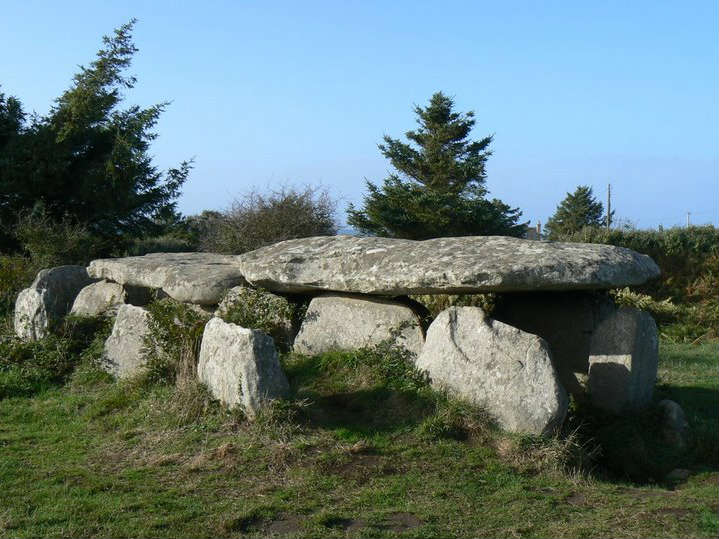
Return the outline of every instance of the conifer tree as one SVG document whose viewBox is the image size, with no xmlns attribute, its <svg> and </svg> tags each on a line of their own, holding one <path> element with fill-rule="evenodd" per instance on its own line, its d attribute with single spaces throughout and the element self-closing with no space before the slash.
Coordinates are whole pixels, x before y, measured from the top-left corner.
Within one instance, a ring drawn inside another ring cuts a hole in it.
<svg viewBox="0 0 719 539">
<path fill-rule="evenodd" d="M 545 231 L 548 239 L 559 239 L 579 231 L 585 227 L 597 227 L 606 225 L 606 219 L 603 204 L 594 197 L 592 187 L 584 185 L 579 187 L 572 193 L 568 193 L 564 200 L 560 203 L 555 212 L 548 220 L 545 226 Z"/>
<path fill-rule="evenodd" d="M 433 95 L 427 107 L 416 106 L 418 129 L 406 133 L 409 144 L 385 135 L 379 149 L 397 171 L 385 179 L 381 187 L 367 181 L 368 194 L 364 197 L 363 208 L 357 209 L 351 204 L 348 210 L 348 223 L 364 233 L 383 236 L 418 239 L 446 236 L 488 235 L 503 235 L 522 236 L 526 225 L 517 222 L 522 213 L 516 208 L 512 208 L 497 199 L 487 200 L 485 164 L 490 154 L 491 135 L 476 141 L 468 139 L 476 121 L 473 112 L 461 113 L 453 111 L 454 101 L 440 92 Z"/>
<path fill-rule="evenodd" d="M 162 103 L 146 108 L 134 106 L 122 109 L 123 92 L 132 88 L 137 80 L 125 74 L 136 50 L 131 37 L 134 19 L 103 38 L 103 46 L 89 67 L 81 67 L 68 90 L 63 93 L 46 116 L 33 115 L 27 123 L 18 100 L 0 95 L 0 225 L 7 231 L 23 212 L 40 207 L 49 218 L 59 222 L 70 220 L 86 227 L 93 234 L 115 242 L 158 232 L 160 218 L 175 213 L 175 201 L 190 171 L 191 163 L 186 161 L 162 174 L 153 164 L 148 148 L 157 135 L 152 130 L 168 103 Z"/>
</svg>

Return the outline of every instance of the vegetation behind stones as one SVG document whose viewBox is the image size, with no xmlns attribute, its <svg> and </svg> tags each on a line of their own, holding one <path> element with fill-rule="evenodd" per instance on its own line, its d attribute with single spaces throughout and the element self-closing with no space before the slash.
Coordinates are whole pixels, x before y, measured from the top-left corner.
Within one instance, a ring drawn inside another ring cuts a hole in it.
<svg viewBox="0 0 719 539">
<path fill-rule="evenodd" d="M 334 235 L 338 231 L 334 216 L 336 204 L 326 189 L 308 186 L 303 189 L 287 187 L 265 193 L 253 191 L 234 201 L 230 209 L 220 213 L 214 211 L 194 219 L 190 222 L 195 228 L 201 250 L 209 252 L 239 254 L 281 241 L 304 237 Z"/>
<path fill-rule="evenodd" d="M 717 338 L 719 326 L 719 305 L 717 291 L 719 287 L 719 229 L 708 225 L 654 230 L 630 230 L 587 227 L 578 232 L 562 237 L 560 241 L 569 241 L 591 243 L 601 243 L 624 247 L 649 255 L 660 267 L 662 274 L 660 278 L 634 289 L 634 293 L 648 295 L 656 302 L 660 303 L 668 300 L 677 307 L 675 315 L 663 319 L 672 323 L 663 328 L 664 337 L 681 342 L 689 342 L 706 337 Z M 643 301 L 646 306 L 651 303 L 636 296 L 637 301 Z M 623 300 L 627 303 L 631 298 L 623 293 Z M 665 308 L 663 314 L 671 314 Z"/>
</svg>

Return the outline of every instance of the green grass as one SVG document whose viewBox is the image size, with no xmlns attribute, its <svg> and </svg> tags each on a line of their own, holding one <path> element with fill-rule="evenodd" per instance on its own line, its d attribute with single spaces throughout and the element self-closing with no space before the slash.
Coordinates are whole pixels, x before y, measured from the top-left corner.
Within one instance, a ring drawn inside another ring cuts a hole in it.
<svg viewBox="0 0 719 539">
<path fill-rule="evenodd" d="M 716 344 L 699 346 L 662 345 L 658 397 L 675 399 L 683 406 L 696 433 L 692 450 L 677 461 L 690 475 L 682 481 L 629 482 L 621 471 L 606 469 L 586 424 L 577 431 L 549 440 L 506 435 L 496 430 L 481 412 L 436 393 L 398 357 L 390 353 L 327 354 L 319 358 L 289 356 L 283 359 L 293 390 L 292 400 L 272 406 L 251 425 L 240 414 L 222 410 L 199 385 L 171 386 L 137 382 L 114 383 L 85 357 L 68 378 L 53 380 L 29 393 L 0 399 L 0 537 L 72 536 L 133 537 L 646 537 L 716 537 L 719 472 L 717 453 L 719 395 Z M 578 411 L 570 422 L 573 429 L 579 421 Z"/>
</svg>

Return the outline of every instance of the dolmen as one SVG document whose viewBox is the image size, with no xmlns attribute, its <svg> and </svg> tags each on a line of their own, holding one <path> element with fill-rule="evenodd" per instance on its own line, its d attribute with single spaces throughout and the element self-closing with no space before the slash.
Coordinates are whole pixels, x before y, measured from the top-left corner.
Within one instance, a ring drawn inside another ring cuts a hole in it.
<svg viewBox="0 0 719 539">
<path fill-rule="evenodd" d="M 242 301 L 244 289 L 262 289 L 292 302 L 309 302 L 304 318 L 291 334 L 295 354 L 315 355 L 335 348 L 358 349 L 391 339 L 428 375 L 433 386 L 486 409 L 506 431 L 534 434 L 551 433 L 562 425 L 571 394 L 611 414 L 636 412 L 650 403 L 657 373 L 658 345 L 656 324 L 647 313 L 613 304 L 606 290 L 639 285 L 659 276 L 660 270 L 649 257 L 624 248 L 606 245 L 534 241 L 505 237 L 456 237 L 421 241 L 339 235 L 288 240 L 237 256 L 202 253 L 157 253 L 144 256 L 95 260 L 86 268 L 43 270 L 31 287 L 21 293 L 16 304 L 15 325 L 17 335 L 27 339 L 41 338 L 53 321 L 69 313 L 116 315 L 114 329 L 105 347 L 110 371 L 119 377 L 131 376 L 143 367 L 137 341 L 148 331 L 145 307 L 152 297 L 166 296 L 216 315 L 207 325 L 201 351 L 198 375 L 218 399 L 230 406 L 241 406 L 251 418 L 267 401 L 287 395 L 288 386 L 271 336 L 221 320 L 227 301 Z M 477 307 L 449 307 L 431 320 L 416 296 L 440 294 L 476 294 L 492 292 L 497 295 L 497 306 L 490 314 Z"/>
</svg>

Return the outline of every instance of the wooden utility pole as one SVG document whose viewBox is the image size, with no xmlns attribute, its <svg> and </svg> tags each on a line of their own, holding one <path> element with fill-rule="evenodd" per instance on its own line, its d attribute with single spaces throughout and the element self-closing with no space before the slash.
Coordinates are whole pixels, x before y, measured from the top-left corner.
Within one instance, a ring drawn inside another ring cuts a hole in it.
<svg viewBox="0 0 719 539">
<path fill-rule="evenodd" d="M 607 230 L 609 230 L 611 225 L 611 184 L 608 184 L 607 193 L 607 215 L 606 224 Z"/>
<path fill-rule="evenodd" d="M 690 218 L 691 212 L 687 212 L 686 226 L 689 227 L 690 227 Z"/>
</svg>

